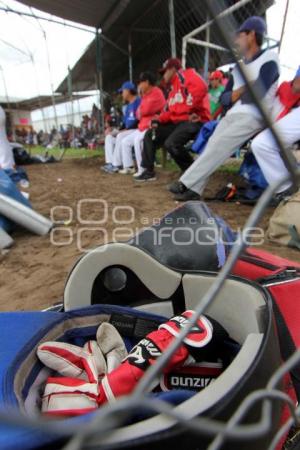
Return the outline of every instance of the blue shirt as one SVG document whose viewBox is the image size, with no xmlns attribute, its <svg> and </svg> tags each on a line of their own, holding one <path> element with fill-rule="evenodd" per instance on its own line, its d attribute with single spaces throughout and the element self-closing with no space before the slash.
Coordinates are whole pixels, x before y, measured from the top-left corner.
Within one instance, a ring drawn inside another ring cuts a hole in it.
<svg viewBox="0 0 300 450">
<path fill-rule="evenodd" d="M 133 102 L 128 104 L 126 108 L 123 121 L 125 129 L 133 129 L 137 127 L 138 119 L 137 121 L 136 113 L 141 101 L 140 97 L 137 97 Z"/>
</svg>

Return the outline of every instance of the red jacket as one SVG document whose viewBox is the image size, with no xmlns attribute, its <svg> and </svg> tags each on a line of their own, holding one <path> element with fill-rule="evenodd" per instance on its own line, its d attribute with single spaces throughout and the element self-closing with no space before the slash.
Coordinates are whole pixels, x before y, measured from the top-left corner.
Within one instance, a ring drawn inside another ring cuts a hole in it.
<svg viewBox="0 0 300 450">
<path fill-rule="evenodd" d="M 165 105 L 166 101 L 164 96 L 161 90 L 157 87 L 153 87 L 147 94 L 143 95 L 141 99 L 141 103 L 137 111 L 137 118 L 139 119 L 138 130 L 143 131 L 150 128 L 151 120 L 162 111 Z"/>
<path fill-rule="evenodd" d="M 279 98 L 281 103 L 284 107 L 283 111 L 281 112 L 277 118 L 277 120 L 281 119 L 282 118 L 290 112 L 292 108 L 293 108 L 300 105 L 300 93 L 295 93 L 292 88 L 292 82 L 283 82 L 279 87 L 276 94 Z"/>
<path fill-rule="evenodd" d="M 209 99 L 208 92 L 208 86 L 198 73 L 193 69 L 185 69 L 187 70 L 182 70 L 174 76 L 171 82 L 171 89 L 167 101 L 167 109 L 161 113 L 159 119 L 161 123 L 171 122 L 175 123 L 189 120 L 189 116 L 193 113 L 198 114 L 200 122 L 206 122 L 211 120 Z"/>
</svg>

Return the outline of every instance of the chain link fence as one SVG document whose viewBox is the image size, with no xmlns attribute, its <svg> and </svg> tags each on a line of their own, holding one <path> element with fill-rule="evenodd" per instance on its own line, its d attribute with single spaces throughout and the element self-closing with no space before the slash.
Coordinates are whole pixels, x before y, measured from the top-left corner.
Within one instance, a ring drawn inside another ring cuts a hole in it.
<svg viewBox="0 0 300 450">
<path fill-rule="evenodd" d="M 141 71 L 148 70 L 156 71 L 167 58 L 171 56 L 172 50 L 170 31 L 170 2 L 165 0 L 156 0 L 144 12 L 136 22 L 129 24 L 128 40 L 132 54 L 132 68 L 133 80 L 137 79 Z M 173 0 L 175 29 L 176 36 L 174 45 L 177 57 L 182 58 L 183 38 L 197 28 L 204 25 L 208 19 L 208 13 L 204 3 L 197 0 Z M 264 15 L 268 7 L 273 4 L 273 0 L 253 0 L 249 1 L 221 0 L 218 3 L 218 12 L 225 11 L 232 7 L 236 8 L 230 16 L 232 25 L 232 31 L 251 15 Z M 187 49 L 186 60 L 187 67 L 192 67 L 202 72 L 206 62 L 209 71 L 232 60 L 226 52 L 210 49 L 208 53 L 204 47 L 189 44 Z M 195 37 L 204 41 L 209 41 L 221 47 L 221 42 L 215 26 L 198 33 Z M 124 71 L 129 70 L 128 61 Z M 121 74 L 124 80 L 125 73 Z"/>
<path fill-rule="evenodd" d="M 280 439 L 293 424 L 299 425 L 300 409 L 281 389 L 281 381 L 286 373 L 299 364 L 300 360 L 300 349 L 296 352 L 272 375 L 265 389 L 255 390 L 240 403 L 236 405 L 236 412 L 225 422 L 215 421 L 208 418 L 198 417 L 190 418 L 190 411 L 182 409 L 180 414 L 164 402 L 149 399 L 145 392 L 152 382 L 163 370 L 173 352 L 177 350 L 199 317 L 215 299 L 218 293 L 222 291 L 225 282 L 243 249 L 243 239 L 239 239 L 235 245 L 225 265 L 219 273 L 214 283 L 203 296 L 195 308 L 195 314 L 189 324 L 185 326 L 169 348 L 146 373 L 132 395 L 117 401 L 100 409 L 94 419 L 88 426 L 80 425 L 65 450 L 73 450 L 88 447 L 87 443 L 97 435 L 100 443 L 95 448 L 102 448 L 101 439 L 108 434 L 117 433 L 117 427 L 128 419 L 130 413 L 143 406 L 163 414 L 176 422 L 178 426 L 188 429 L 192 433 L 205 434 L 209 433 L 214 438 L 207 449 L 212 450 L 221 449 L 224 443 L 229 437 L 239 439 L 239 445 L 231 447 L 239 450 L 256 437 L 269 432 L 271 425 L 271 413 L 273 405 L 279 401 L 288 405 L 290 409 L 290 416 L 273 437 L 268 449 L 260 448 L 256 450 L 274 450 Z M 238 24 L 251 14 L 258 14 L 260 2 L 245 2 L 245 11 L 239 10 L 225 20 L 215 22 L 212 28 L 211 38 L 216 40 L 217 44 L 231 50 L 228 56 L 229 60 L 234 60 L 231 37 Z M 155 67 L 170 49 L 169 37 L 160 35 L 149 29 L 149 40 L 141 44 L 140 50 L 143 55 L 141 64 L 145 64 L 145 56 L 149 51 L 149 60 L 153 61 L 151 56 L 153 51 L 158 50 L 160 55 L 154 55 Z M 245 226 L 245 230 L 253 228 L 261 219 L 274 193 L 286 179 L 282 179 L 275 185 L 270 187 L 266 190 L 253 210 Z M 280 137 L 276 134 L 268 117 L 264 117 L 267 125 L 273 133 L 275 140 L 279 145 L 282 157 L 290 171 L 291 177 L 298 189 L 300 174 L 296 165 L 290 164 L 290 155 L 282 145 Z M 258 420 L 247 427 L 243 425 L 243 419 L 246 413 L 262 404 L 262 415 Z M 241 64 L 240 69 L 253 100 L 264 116 L 262 105 L 248 80 L 247 73 Z M 201 53 L 203 49 L 196 47 L 187 57 L 188 65 L 201 61 Z M 0 413 L 0 417 L 8 423 L 25 423 L 26 419 L 19 419 L 11 414 L 10 418 Z M 210 13 L 215 17 L 219 14 L 225 4 L 223 1 L 214 1 L 215 6 Z M 184 16 L 184 8 L 180 6 L 182 20 L 195 20 L 194 15 L 189 16 L 188 12 Z M 164 19 L 158 17 L 155 22 L 148 22 L 148 26 L 162 26 Z M 209 59 L 210 64 L 219 65 L 222 59 L 218 60 L 212 53 Z M 69 426 L 63 421 L 60 426 L 61 431 Z M 175 1 L 175 17 L 178 12 L 178 6 L 179 2 Z M 210 0 L 203 1 L 206 16 L 205 4 L 207 8 Z M 133 63 L 137 65 L 138 57 L 137 52 Z M 51 425 L 39 424 L 42 429 Z M 138 44 L 133 35 L 132 42 Z M 134 26 L 138 28 L 139 21 Z M 144 28 L 140 33 L 146 33 Z M 139 34 L 136 29 L 133 33 Z"/>
</svg>

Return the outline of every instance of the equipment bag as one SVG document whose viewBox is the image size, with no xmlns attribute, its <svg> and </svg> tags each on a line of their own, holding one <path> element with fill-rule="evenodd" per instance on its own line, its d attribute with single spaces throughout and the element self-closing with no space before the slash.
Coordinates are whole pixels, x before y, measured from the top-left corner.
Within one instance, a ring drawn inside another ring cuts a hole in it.
<svg viewBox="0 0 300 450">
<path fill-rule="evenodd" d="M 0 194 L 3 194 L 13 199 L 26 206 L 31 208 L 30 202 L 23 196 L 14 183 L 4 170 L 0 170 Z M 14 224 L 8 219 L 2 215 L 0 215 L 0 228 L 3 228 L 6 232 L 10 232 L 13 228 Z"/>
<path fill-rule="evenodd" d="M 271 296 L 273 303 L 273 309 L 277 327 L 281 356 L 284 362 L 300 347 L 300 329 L 299 325 L 300 317 L 300 264 L 274 255 L 270 253 L 257 249 L 250 248 L 246 250 L 233 269 L 233 274 L 258 283 L 267 290 Z M 285 391 L 296 404 L 300 399 L 300 367 L 299 365 L 291 370 L 290 375 L 284 378 Z M 284 416 L 287 418 L 289 414 L 286 407 Z"/>
<path fill-rule="evenodd" d="M 270 242 L 272 242 L 294 248 L 300 250 L 300 190 L 292 196 L 292 197 L 282 201 L 273 214 L 270 220 L 267 232 L 267 237 Z"/>
<path fill-rule="evenodd" d="M 214 213 L 204 202 L 196 201 L 190 201 L 169 212 L 165 216 L 148 228 L 146 228 L 137 234 L 129 243 L 149 253 L 161 263 L 176 270 L 189 272 L 195 270 L 217 271 L 224 265 L 232 246 L 236 239 L 236 235 L 225 221 Z"/>
<path fill-rule="evenodd" d="M 284 361 L 289 358 L 300 346 L 300 329 L 299 325 L 300 317 L 300 264 L 288 260 L 258 249 L 247 249 L 233 269 L 233 274 L 250 280 L 254 280 L 267 289 L 271 295 L 273 302 L 273 306 L 277 325 L 282 357 Z M 300 400 L 300 367 L 296 367 L 291 373 L 291 377 L 294 385 L 298 400 Z"/>
</svg>

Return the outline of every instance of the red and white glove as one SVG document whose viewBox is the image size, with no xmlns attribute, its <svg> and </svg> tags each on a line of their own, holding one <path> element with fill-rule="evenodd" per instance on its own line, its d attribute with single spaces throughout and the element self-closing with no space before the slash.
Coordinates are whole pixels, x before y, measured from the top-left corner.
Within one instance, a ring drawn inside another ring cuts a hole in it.
<svg viewBox="0 0 300 450">
<path fill-rule="evenodd" d="M 88 412 L 107 402 L 112 402 L 118 397 L 131 393 L 149 366 L 155 364 L 157 359 L 169 346 L 182 329 L 188 322 L 193 312 L 187 311 L 181 315 L 173 318 L 160 326 L 158 330 L 149 334 L 135 346 L 120 366 L 104 377 L 99 384 L 95 382 L 86 383 L 75 378 L 49 378 L 45 391 L 42 410 L 48 414 L 65 415 L 71 416 Z M 183 365 L 193 353 L 193 360 L 204 360 L 208 353 L 224 340 L 228 333 L 216 322 L 202 315 L 186 338 L 183 343 L 172 356 L 163 372 L 167 373 Z"/>
<path fill-rule="evenodd" d="M 116 328 L 110 323 L 104 322 L 99 327 L 97 331 L 96 337 L 98 346 L 102 353 L 106 361 L 107 369 L 106 373 L 109 373 L 120 365 L 121 363 L 126 357 L 128 353 L 123 340 Z"/>
<path fill-rule="evenodd" d="M 106 323 L 102 323 L 97 330 L 97 341 L 88 341 L 83 348 L 73 345 L 60 342 L 45 342 L 38 347 L 37 355 L 42 362 L 48 367 L 66 377 L 52 377 L 48 378 L 42 402 L 42 412 L 46 414 L 61 416 L 73 416 L 92 411 L 98 407 L 97 399 L 99 393 L 98 384 L 98 380 L 121 364 L 121 361 L 128 355 L 123 340 L 116 329 L 110 324 Z"/>
<path fill-rule="evenodd" d="M 48 367 L 54 370 L 64 376 L 84 379 L 93 382 L 105 374 L 110 372 L 121 364 L 122 360 L 127 356 L 127 351 L 122 338 L 114 326 L 108 323 L 102 323 L 97 330 L 97 342 L 92 340 L 88 341 L 83 348 L 74 345 L 61 342 L 52 341 L 43 343 L 38 347 L 37 354 L 38 358 Z"/>
<path fill-rule="evenodd" d="M 84 348 L 69 344 L 53 341 L 55 342 L 46 342 L 38 346 L 37 355 L 41 361 L 48 367 L 54 370 L 64 376 L 77 378 L 87 380 L 92 383 L 98 381 L 99 375 L 104 375 L 106 372 L 106 361 L 96 342 L 94 341 L 90 341 L 86 343 Z"/>
<path fill-rule="evenodd" d="M 131 393 L 149 366 L 155 364 L 156 360 L 169 346 L 185 325 L 189 322 L 189 318 L 193 315 L 193 311 L 186 311 L 181 315 L 174 317 L 167 322 L 161 325 L 158 330 L 148 334 L 146 338 L 142 339 L 131 351 L 123 363 L 115 370 L 103 378 L 100 384 L 100 389 L 98 401 L 100 405 L 108 401 L 111 402 L 116 398 Z M 164 369 L 164 373 L 168 373 L 177 367 L 183 365 L 192 353 L 197 354 L 197 360 L 204 360 L 210 348 L 216 344 L 215 340 L 223 340 L 227 333 L 217 322 L 213 321 L 218 331 L 215 335 L 214 331 L 214 327 L 211 320 L 204 316 L 200 316 L 197 322 L 185 339 L 183 345 L 181 345 L 173 355 Z"/>
<path fill-rule="evenodd" d="M 90 383 L 78 378 L 66 377 L 48 377 L 45 389 L 42 399 L 42 413 L 55 416 L 67 417 L 80 415 L 91 412 L 97 409 L 98 407 L 99 386 L 98 382 Z"/>
</svg>

